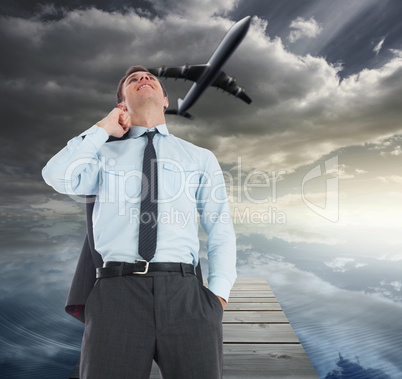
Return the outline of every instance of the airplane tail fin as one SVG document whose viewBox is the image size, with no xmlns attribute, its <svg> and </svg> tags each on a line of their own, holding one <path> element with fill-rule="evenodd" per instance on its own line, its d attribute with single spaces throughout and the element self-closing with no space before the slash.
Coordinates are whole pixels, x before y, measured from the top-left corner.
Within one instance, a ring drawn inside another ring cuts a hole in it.
<svg viewBox="0 0 402 379">
<path fill-rule="evenodd" d="M 166 109 L 165 114 L 174 114 L 179 115 L 188 119 L 193 120 L 194 118 L 194 116 L 193 116 L 187 112 L 183 112 L 179 113 L 179 110 L 183 101 L 180 97 L 178 100 L 178 109 L 174 110 L 167 110 Z"/>
<path fill-rule="evenodd" d="M 187 112 L 183 112 L 183 113 L 179 115 L 182 116 L 190 120 L 193 120 L 194 118 L 195 117 Z"/>
</svg>

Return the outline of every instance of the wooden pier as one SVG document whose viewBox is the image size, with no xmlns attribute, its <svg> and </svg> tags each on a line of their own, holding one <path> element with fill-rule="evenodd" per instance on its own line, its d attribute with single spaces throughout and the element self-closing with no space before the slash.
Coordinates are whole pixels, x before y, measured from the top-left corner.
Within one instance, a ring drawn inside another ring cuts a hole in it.
<svg viewBox="0 0 402 379">
<path fill-rule="evenodd" d="M 224 379 L 288 378 L 309 379 L 317 379 L 318 376 L 266 280 L 258 278 L 238 278 L 231 291 L 229 302 L 225 310 L 223 318 L 224 366 Z M 159 369 L 154 362 L 150 379 L 160 379 Z"/>
<path fill-rule="evenodd" d="M 231 291 L 229 302 L 225 310 L 223 319 L 224 365 L 224 379 L 243 379 L 280 378 L 317 379 L 318 376 L 272 291 L 265 279 L 255 278 L 238 278 Z M 160 379 L 159 369 L 154 361 L 150 379 Z M 79 377 L 71 375 L 70 379 Z"/>
</svg>

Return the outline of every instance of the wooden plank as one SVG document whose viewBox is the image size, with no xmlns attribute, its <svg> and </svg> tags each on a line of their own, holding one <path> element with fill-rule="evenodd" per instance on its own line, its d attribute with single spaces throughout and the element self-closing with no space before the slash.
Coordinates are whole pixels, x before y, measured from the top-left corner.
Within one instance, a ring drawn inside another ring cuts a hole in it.
<svg viewBox="0 0 402 379">
<path fill-rule="evenodd" d="M 234 284 L 234 285 L 239 284 L 245 284 L 247 283 L 252 284 L 256 283 L 268 285 L 269 287 L 269 285 L 266 279 L 262 278 L 237 278 Z M 208 281 L 206 277 L 203 278 L 204 285 L 208 285 Z"/>
<path fill-rule="evenodd" d="M 262 344 L 258 345 L 236 344 L 228 344 L 223 347 L 224 354 L 223 361 L 224 366 L 223 371 L 223 379 L 264 379 L 262 378 L 282 379 L 286 378 L 317 379 L 318 377 L 306 354 L 301 345 L 278 345 Z M 150 379 L 160 379 L 159 369 L 154 361 Z"/>
<path fill-rule="evenodd" d="M 267 280 L 264 278 L 252 278 L 238 277 L 235 282 L 236 283 L 262 283 L 267 284 Z"/>
<path fill-rule="evenodd" d="M 263 295 L 265 296 L 267 294 L 271 296 L 275 296 L 272 290 L 268 289 L 258 289 L 254 290 L 244 289 L 232 289 L 230 293 L 230 297 L 233 297 L 233 295 L 238 295 L 243 294 L 243 296 L 248 297 L 249 294 L 258 294 Z"/>
<path fill-rule="evenodd" d="M 268 285 L 260 284 L 250 285 L 252 284 L 235 284 L 232 288 L 231 290 L 236 291 L 241 290 L 256 291 L 263 290 L 263 291 L 267 290 L 271 290 L 271 289 Z"/>
<path fill-rule="evenodd" d="M 253 291 L 243 290 L 232 290 L 230 293 L 230 297 L 234 297 L 232 296 L 239 297 L 239 295 L 241 295 L 246 297 L 250 297 L 267 296 L 275 296 L 273 292 L 269 290 L 257 290 Z"/>
<path fill-rule="evenodd" d="M 300 343 L 295 333 L 289 324 L 223 324 L 223 337 L 224 343 Z"/>
<path fill-rule="evenodd" d="M 258 279 L 254 280 L 251 278 L 237 278 L 234 284 L 236 285 L 239 284 L 251 284 L 249 285 L 261 284 L 268 285 L 269 287 L 269 283 L 264 279 Z"/>
<path fill-rule="evenodd" d="M 268 303 L 277 302 L 277 299 L 273 296 L 271 297 L 261 297 L 257 298 L 235 297 L 229 299 L 230 303 L 246 303 L 244 302 L 251 303 Z"/>
<path fill-rule="evenodd" d="M 253 298 L 254 297 L 275 297 L 272 291 L 234 291 L 230 293 L 230 298 L 239 297 Z"/>
<path fill-rule="evenodd" d="M 260 303 L 276 303 L 279 301 L 274 297 L 260 297 L 250 298 L 250 299 L 242 297 L 238 297 L 237 299 L 236 297 L 236 301 L 232 301 L 232 299 L 230 299 L 230 303 L 241 303 L 245 304 Z M 257 301 L 257 299 L 262 299 L 262 301 Z"/>
<path fill-rule="evenodd" d="M 263 290 L 272 291 L 272 288 L 268 286 L 258 285 L 260 286 L 238 285 L 240 286 L 234 285 L 231 289 L 231 291 L 237 291 L 237 290 L 241 291 L 246 290 L 246 291 Z"/>
<path fill-rule="evenodd" d="M 224 375 L 224 379 L 260 379 L 264 378 L 277 379 L 291 378 L 312 379 L 319 379 L 306 354 L 301 345 L 271 345 L 261 344 L 259 345 L 235 344 L 224 345 Z"/>
<path fill-rule="evenodd" d="M 269 285 L 265 279 L 257 278 L 255 281 L 251 278 L 237 278 L 232 288 L 232 290 L 239 288 L 240 289 L 246 289 L 251 290 L 258 289 L 259 286 L 263 289 L 271 290 L 271 289 Z M 204 277 L 203 282 L 206 287 L 208 287 L 208 282 L 206 278 L 205 279 Z"/>
<path fill-rule="evenodd" d="M 263 290 L 272 291 L 272 290 L 269 286 L 265 286 L 261 285 L 252 287 L 253 286 L 243 285 L 241 286 L 234 286 L 230 289 L 233 291 L 256 291 Z"/>
<path fill-rule="evenodd" d="M 276 302 L 274 303 L 236 303 L 229 302 L 225 309 L 225 313 L 227 311 L 269 311 L 282 310 L 280 304 Z"/>
<path fill-rule="evenodd" d="M 287 344 L 274 345 L 270 344 L 227 344 L 222 347 L 224 352 L 223 361 L 224 366 L 223 373 L 223 379 L 261 379 L 265 378 L 280 379 L 290 378 L 299 379 L 319 379 L 306 354 L 301 345 Z M 154 361 L 150 379 L 160 379 L 159 369 Z"/>
<path fill-rule="evenodd" d="M 149 379 L 160 379 L 163 377 L 160 374 L 159 368 L 155 362 L 154 360 L 152 366 L 151 374 Z M 117 377 L 116 379 L 118 379 Z"/>
<path fill-rule="evenodd" d="M 252 324 L 257 323 L 263 324 L 268 323 L 289 323 L 283 311 L 234 311 L 226 312 L 225 310 L 223 317 L 223 324 L 234 323 L 248 323 Z"/>
</svg>

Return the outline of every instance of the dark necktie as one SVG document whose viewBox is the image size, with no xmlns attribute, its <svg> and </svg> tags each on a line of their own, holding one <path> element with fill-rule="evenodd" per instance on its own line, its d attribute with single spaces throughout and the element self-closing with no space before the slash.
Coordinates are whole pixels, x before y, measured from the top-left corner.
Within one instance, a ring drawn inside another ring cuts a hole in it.
<svg viewBox="0 0 402 379">
<path fill-rule="evenodd" d="M 152 142 L 154 135 L 158 132 L 143 133 L 148 137 L 148 143 L 144 151 L 143 167 L 143 171 L 141 191 L 140 221 L 139 234 L 139 246 L 138 244 L 139 253 L 143 258 L 149 262 L 154 256 L 156 248 L 157 236 L 157 222 L 158 206 L 157 202 L 158 196 L 158 185 L 157 174 L 156 153 Z"/>
</svg>

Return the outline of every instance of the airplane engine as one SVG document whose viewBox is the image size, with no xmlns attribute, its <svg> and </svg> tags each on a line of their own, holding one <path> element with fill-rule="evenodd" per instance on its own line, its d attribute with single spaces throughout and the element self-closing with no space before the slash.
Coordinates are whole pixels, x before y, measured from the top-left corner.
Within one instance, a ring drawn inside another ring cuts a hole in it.
<svg viewBox="0 0 402 379">
<path fill-rule="evenodd" d="M 230 87 L 236 83 L 236 78 L 234 77 L 230 77 L 227 79 L 226 86 L 226 87 Z"/>
<path fill-rule="evenodd" d="M 159 68 L 158 73 L 158 77 L 163 77 L 165 75 L 166 71 L 166 66 L 163 66 Z"/>
<path fill-rule="evenodd" d="M 245 89 L 241 87 L 239 87 L 235 94 L 236 98 L 237 97 L 241 95 L 241 93 L 245 92 Z"/>
<path fill-rule="evenodd" d="M 181 70 L 181 74 L 184 78 L 186 76 L 190 68 L 190 65 L 186 64 L 187 65 L 183 65 Z"/>
</svg>

